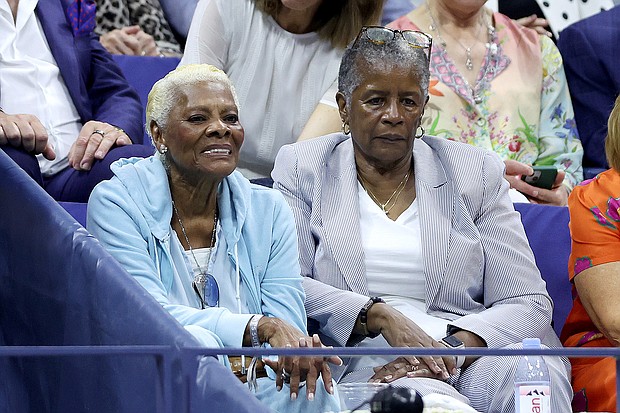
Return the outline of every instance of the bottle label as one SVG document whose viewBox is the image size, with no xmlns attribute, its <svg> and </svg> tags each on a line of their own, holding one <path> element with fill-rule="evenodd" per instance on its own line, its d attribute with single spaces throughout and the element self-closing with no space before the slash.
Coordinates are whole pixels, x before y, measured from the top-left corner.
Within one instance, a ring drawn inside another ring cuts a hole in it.
<svg viewBox="0 0 620 413">
<path fill-rule="evenodd" d="M 544 384 L 534 384 L 517 386 L 515 390 L 516 400 L 516 413 L 550 413 L 550 386 L 546 383 Z"/>
</svg>

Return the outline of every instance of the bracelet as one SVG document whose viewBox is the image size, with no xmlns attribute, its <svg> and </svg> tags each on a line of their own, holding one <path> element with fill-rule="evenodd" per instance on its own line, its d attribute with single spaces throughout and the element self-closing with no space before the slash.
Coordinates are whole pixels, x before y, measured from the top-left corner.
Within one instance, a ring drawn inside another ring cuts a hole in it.
<svg viewBox="0 0 620 413">
<path fill-rule="evenodd" d="M 376 303 L 384 303 L 385 301 L 379 297 L 371 297 L 369 300 L 360 311 L 358 318 L 361 326 L 364 331 L 363 335 L 369 338 L 373 338 L 377 337 L 380 333 L 374 333 L 369 331 L 367 326 L 368 316 L 368 312 L 372 306 Z"/>
<path fill-rule="evenodd" d="M 250 331 L 250 335 L 252 347 L 260 347 L 261 345 L 258 333 L 258 326 L 259 320 L 264 316 L 262 315 L 253 315 L 249 323 Z"/>
</svg>

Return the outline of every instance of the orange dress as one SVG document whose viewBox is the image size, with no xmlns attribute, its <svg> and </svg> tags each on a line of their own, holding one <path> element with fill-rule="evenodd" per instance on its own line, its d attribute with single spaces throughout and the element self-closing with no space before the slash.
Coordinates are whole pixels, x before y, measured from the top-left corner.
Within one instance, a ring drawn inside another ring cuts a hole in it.
<svg viewBox="0 0 620 413">
<path fill-rule="evenodd" d="M 572 249 L 569 261 L 569 274 L 571 281 L 582 271 L 591 267 L 620 260 L 620 175 L 616 170 L 610 169 L 574 188 L 569 198 L 570 226 Z M 572 366 L 572 382 L 575 395 L 573 406 L 579 411 L 601 411 L 616 412 L 616 371 L 614 358 L 572 358 L 571 362 Z M 574 305 L 562 330 L 561 339 L 565 347 L 612 347 L 611 343 L 596 327 L 587 313 L 573 286 Z"/>
</svg>

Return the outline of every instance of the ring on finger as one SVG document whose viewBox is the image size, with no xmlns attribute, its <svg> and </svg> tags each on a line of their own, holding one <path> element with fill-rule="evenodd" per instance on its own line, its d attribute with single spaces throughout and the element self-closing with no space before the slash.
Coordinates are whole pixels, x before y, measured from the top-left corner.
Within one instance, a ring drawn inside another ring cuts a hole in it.
<svg viewBox="0 0 620 413">
<path fill-rule="evenodd" d="M 105 138 L 105 134 L 107 133 L 99 129 L 95 129 L 91 134 L 91 136 L 94 134 L 98 134 L 103 138 Z"/>
<path fill-rule="evenodd" d="M 281 376 L 284 383 L 289 384 L 290 382 L 290 378 L 291 376 L 283 367 Z"/>
</svg>

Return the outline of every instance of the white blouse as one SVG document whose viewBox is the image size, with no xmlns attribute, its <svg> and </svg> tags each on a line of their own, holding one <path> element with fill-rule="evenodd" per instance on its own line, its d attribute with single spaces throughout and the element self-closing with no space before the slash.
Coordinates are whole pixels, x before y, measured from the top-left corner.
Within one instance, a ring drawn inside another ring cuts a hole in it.
<svg viewBox="0 0 620 413">
<path fill-rule="evenodd" d="M 239 169 L 248 178 L 266 177 L 270 175 L 276 155 L 282 145 L 295 142 L 319 102 L 336 106 L 334 87 L 343 50 L 333 48 L 329 41 L 321 39 L 315 32 L 304 34 L 293 34 L 281 28 L 273 18 L 258 10 L 253 0 L 200 0 L 193 20 L 181 64 L 200 63 L 209 63 L 225 71 L 234 84 L 240 105 L 240 121 L 245 130 L 245 141 L 241 150 Z"/>
</svg>

